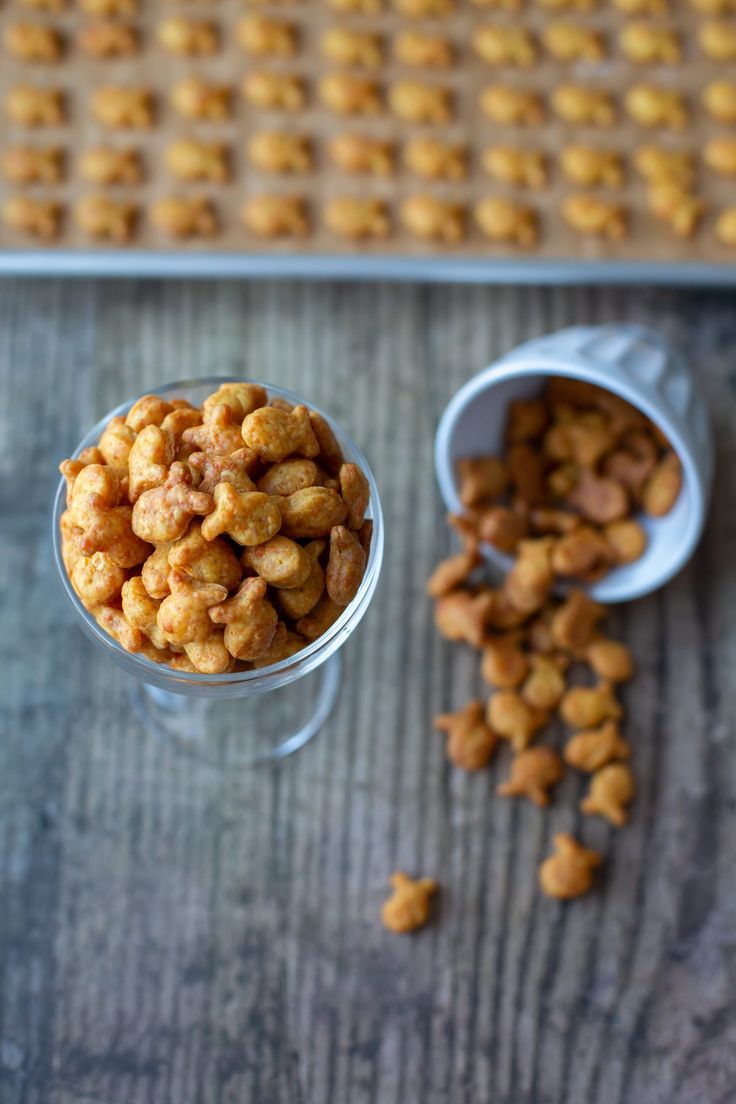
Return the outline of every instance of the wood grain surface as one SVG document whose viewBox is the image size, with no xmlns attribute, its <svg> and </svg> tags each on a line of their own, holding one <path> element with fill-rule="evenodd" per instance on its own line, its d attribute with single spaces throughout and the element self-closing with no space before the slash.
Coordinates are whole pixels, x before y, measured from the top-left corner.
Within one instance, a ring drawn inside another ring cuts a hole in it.
<svg viewBox="0 0 736 1104">
<path fill-rule="evenodd" d="M 729 1104 L 736 1096 L 736 314 L 733 294 L 593 289 L 535 290 L 312 285 L 80 283 L 10 282 L 0 285 L 0 1096 L 4 1104 Z M 473 777 L 448 768 L 431 714 L 460 704 L 478 684 L 474 657 L 437 639 L 422 588 L 429 570 L 450 546 L 434 481 L 431 436 L 445 402 L 464 379 L 517 342 L 570 323 L 623 319 L 659 325 L 690 359 L 711 402 L 719 464 L 706 535 L 692 563 L 665 591 L 618 611 L 614 624 L 636 653 L 640 674 L 625 694 L 639 790 L 630 827 L 618 833 L 575 814 L 580 782 L 568 777 L 551 812 L 494 797 L 502 765 Z M 199 766 L 144 733 L 130 712 L 124 675 L 82 637 L 53 573 L 49 517 L 57 464 L 94 420 L 131 394 L 181 376 L 237 372 L 296 388 L 331 410 L 366 451 L 379 481 L 387 522 L 386 564 L 373 607 L 345 649 L 346 677 L 336 713 L 310 746 L 278 768 L 226 773 Z M 608 856 L 598 891 L 569 906 L 544 900 L 536 889 L 536 867 L 559 829 L 574 829 Z M 389 935 L 378 922 L 388 876 L 396 868 L 436 876 L 443 889 L 433 924 L 412 938 Z"/>
</svg>

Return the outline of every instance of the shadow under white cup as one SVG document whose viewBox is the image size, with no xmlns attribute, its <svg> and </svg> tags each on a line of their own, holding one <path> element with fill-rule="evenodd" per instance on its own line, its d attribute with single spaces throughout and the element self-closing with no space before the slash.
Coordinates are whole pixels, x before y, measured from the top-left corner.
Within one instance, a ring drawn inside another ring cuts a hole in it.
<svg viewBox="0 0 736 1104">
<path fill-rule="evenodd" d="M 647 535 L 647 549 L 639 561 L 613 569 L 604 579 L 586 588 L 596 600 L 606 603 L 626 601 L 658 589 L 681 569 L 693 553 L 703 530 L 712 480 L 713 450 L 706 405 L 684 360 L 655 332 L 633 325 L 623 324 L 600 327 L 573 327 L 521 345 L 468 381 L 453 397 L 440 420 L 435 441 L 435 465 L 440 491 L 449 512 L 462 513 L 456 466 L 461 458 L 503 453 L 507 409 L 512 400 L 533 398 L 541 393 L 549 376 L 563 376 L 595 384 L 616 394 L 642 411 L 662 430 L 681 460 L 684 485 L 672 510 L 663 518 L 637 515 Z M 486 543 L 482 548 L 486 558 L 507 572 L 514 560 Z"/>
</svg>

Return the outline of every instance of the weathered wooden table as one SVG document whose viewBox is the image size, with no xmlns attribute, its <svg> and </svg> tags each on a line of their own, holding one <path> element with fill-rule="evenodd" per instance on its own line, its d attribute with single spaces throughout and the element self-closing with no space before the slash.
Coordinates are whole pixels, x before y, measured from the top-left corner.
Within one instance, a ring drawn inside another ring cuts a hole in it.
<svg viewBox="0 0 736 1104">
<path fill-rule="evenodd" d="M 727 293 L 213 284 L 28 283 L 0 284 L 0 672 L 0 1101 L 4 1104 L 628 1104 L 726 1104 L 736 1097 L 736 302 Z M 660 325 L 692 361 L 712 403 L 719 461 L 708 532 L 692 564 L 664 592 L 620 611 L 617 626 L 635 649 L 640 673 L 626 695 L 639 791 L 631 826 L 620 833 L 588 820 L 583 837 L 608 855 L 600 889 L 568 907 L 544 900 L 536 889 L 536 867 L 556 830 L 578 827 L 579 779 L 569 777 L 550 813 L 493 796 L 501 767 L 470 777 L 448 768 L 432 712 L 459 704 L 476 684 L 476 661 L 437 639 L 422 585 L 432 565 L 450 546 L 432 473 L 432 434 L 443 405 L 462 380 L 521 339 L 571 323 L 620 319 Z M 54 575 L 48 519 L 57 463 L 98 416 L 134 392 L 185 375 L 240 372 L 287 384 L 329 408 L 366 449 L 381 487 L 389 532 L 383 577 L 370 613 L 346 648 L 347 674 L 338 709 L 313 744 L 281 767 L 229 775 L 198 766 L 144 734 L 129 711 L 124 676 L 81 636 Z M 443 887 L 435 923 L 413 938 L 391 936 L 378 923 L 388 875 L 396 868 L 436 875 Z"/>
</svg>

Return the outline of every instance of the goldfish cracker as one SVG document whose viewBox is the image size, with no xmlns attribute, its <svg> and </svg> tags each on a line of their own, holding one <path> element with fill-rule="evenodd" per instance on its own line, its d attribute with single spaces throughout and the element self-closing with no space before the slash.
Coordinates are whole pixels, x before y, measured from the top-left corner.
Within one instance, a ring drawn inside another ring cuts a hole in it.
<svg viewBox="0 0 736 1104">
<path fill-rule="evenodd" d="M 500 551 L 509 554 L 515 553 L 521 541 L 528 535 L 528 520 L 525 514 L 518 510 L 503 506 L 499 506 L 483 511 L 479 519 L 477 530 L 479 539 L 492 545 Z"/>
<path fill-rule="evenodd" d="M 217 584 L 202 583 L 181 572 L 171 569 L 169 576 L 170 594 L 162 600 L 157 613 L 157 625 L 164 638 L 169 644 L 180 645 L 204 640 L 212 629 L 208 611 L 226 600 L 228 592 L 226 588 Z"/>
<path fill-rule="evenodd" d="M 436 893 L 438 887 L 435 879 L 425 878 L 413 880 L 403 873 L 397 872 L 391 876 L 392 895 L 385 903 L 382 910 L 382 920 L 384 927 L 395 933 L 405 933 L 414 931 L 424 926 L 429 918 L 431 896 Z"/>
<path fill-rule="evenodd" d="M 564 759 L 571 766 L 579 770 L 589 773 L 595 772 L 612 761 L 630 758 L 630 749 L 628 743 L 621 737 L 617 721 L 605 721 L 599 728 L 581 730 L 573 735 L 566 743 L 563 752 Z"/>
<path fill-rule="evenodd" d="M 570 592 L 567 598 L 552 616 L 550 626 L 551 635 L 557 647 L 574 651 L 582 649 L 590 642 L 596 626 L 604 614 L 603 608 L 592 600 L 584 591 L 576 589 Z"/>
<path fill-rule="evenodd" d="M 273 464 L 258 481 L 257 489 L 270 495 L 287 497 L 296 491 L 315 486 L 319 481 L 319 471 L 316 464 L 312 460 L 304 459 L 292 459 Z"/>
<path fill-rule="evenodd" d="M 116 130 L 141 129 L 149 130 L 154 125 L 154 102 L 151 89 L 109 85 L 98 88 L 94 93 L 92 100 L 92 109 L 96 120 L 106 128 Z"/>
<path fill-rule="evenodd" d="M 166 50 L 175 55 L 191 57 L 206 57 L 216 53 L 219 46 L 219 38 L 216 25 L 208 21 L 175 16 L 163 20 L 157 25 L 156 34 L 159 44 Z"/>
<path fill-rule="evenodd" d="M 295 628 L 300 635 L 310 641 L 319 638 L 338 619 L 343 612 L 343 608 L 332 601 L 324 592 L 309 613 L 301 617 L 296 623 Z"/>
<path fill-rule="evenodd" d="M 206 674 L 221 674 L 233 670 L 235 662 L 224 642 L 224 634 L 222 630 L 212 627 L 207 637 L 200 641 L 191 642 L 183 646 L 185 654 L 196 671 Z"/>
<path fill-rule="evenodd" d="M 310 574 L 312 566 L 312 559 L 304 548 L 289 538 L 279 534 L 262 543 L 245 549 L 242 560 L 244 566 L 253 570 L 270 585 L 282 589 L 289 589 L 303 586 Z"/>
<path fill-rule="evenodd" d="M 365 571 L 366 555 L 356 535 L 344 526 L 338 525 L 331 529 L 330 534 L 329 557 L 325 575 L 327 594 L 337 606 L 347 606 L 356 595 Z"/>
<path fill-rule="evenodd" d="M 530 248 L 537 244 L 539 237 L 539 229 L 537 213 L 532 207 L 501 196 L 492 196 L 479 200 L 474 209 L 476 222 L 484 235 L 492 241 L 507 242 L 522 248 Z"/>
<path fill-rule="evenodd" d="M 7 24 L 3 35 L 3 44 L 7 53 L 24 62 L 53 63 L 60 59 L 64 50 L 64 38 L 55 28 L 38 23 L 18 22 Z"/>
<path fill-rule="evenodd" d="M 545 496 L 542 461 L 538 452 L 527 442 L 516 442 L 509 450 L 506 458 L 511 484 L 519 500 L 524 504 L 532 507 L 543 503 Z"/>
<path fill-rule="evenodd" d="M 208 455 L 230 455 L 242 447 L 240 424 L 231 407 L 223 402 L 209 408 L 206 423 L 186 429 L 182 435 L 182 442 Z"/>
<path fill-rule="evenodd" d="M 451 121 L 453 113 L 452 93 L 446 88 L 417 81 L 404 80 L 393 83 L 389 88 L 388 99 L 390 109 L 394 116 L 407 122 L 417 124 L 445 124 Z"/>
<path fill-rule="evenodd" d="M 239 44 L 246 53 L 254 57 L 267 57 L 292 58 L 298 50 L 298 40 L 295 26 L 291 23 L 259 15 L 249 15 L 242 19 L 236 27 L 236 37 Z"/>
<path fill-rule="evenodd" d="M 214 488 L 214 511 L 202 522 L 202 534 L 207 541 L 225 533 L 241 545 L 258 545 L 263 544 L 278 533 L 282 522 L 279 500 L 257 491 L 240 493 L 229 483 L 221 482 Z"/>
<path fill-rule="evenodd" d="M 114 418 L 108 423 L 99 440 L 99 448 L 107 464 L 121 479 L 128 474 L 128 466 L 129 454 L 136 437 L 135 430 L 128 426 L 123 418 L 118 416 Z"/>
<path fill-rule="evenodd" d="M 686 188 L 692 185 L 695 173 L 695 162 L 692 153 L 686 150 L 674 150 L 653 144 L 646 144 L 636 149 L 633 162 L 638 173 L 650 182 L 664 180 L 669 180 Z"/>
<path fill-rule="evenodd" d="M 426 585 L 427 592 L 431 597 L 438 598 L 448 593 L 465 582 L 469 576 L 480 562 L 481 558 L 476 548 L 472 550 L 464 551 L 441 562 L 437 566 L 430 577 Z"/>
<path fill-rule="evenodd" d="M 529 659 L 520 645 L 517 636 L 499 637 L 490 640 L 483 646 L 481 665 L 481 675 L 488 684 L 497 689 L 514 689 L 523 682 L 529 670 Z"/>
<path fill-rule="evenodd" d="M 521 689 L 521 695 L 526 703 L 533 708 L 544 711 L 550 711 L 556 708 L 565 691 L 566 685 L 563 671 L 560 663 L 551 657 L 542 655 L 531 655 L 531 670 Z"/>
<path fill-rule="evenodd" d="M 104 552 L 95 552 L 89 557 L 82 555 L 78 557 L 70 574 L 71 582 L 80 599 L 87 609 L 92 610 L 109 603 L 118 596 L 125 581 L 125 571 Z"/>
<path fill-rule="evenodd" d="M 281 195 L 259 194 L 250 197 L 243 206 L 241 214 L 245 227 L 257 236 L 266 238 L 289 237 L 303 238 L 309 233 L 310 223 L 307 205 L 303 197 L 299 195 Z"/>
<path fill-rule="evenodd" d="M 166 416 L 160 428 L 172 434 L 176 453 L 176 458 L 180 460 L 189 459 L 195 450 L 193 446 L 183 442 L 183 434 L 186 430 L 200 425 L 202 420 L 201 412 L 194 408 L 177 408 Z"/>
<path fill-rule="evenodd" d="M 680 130 L 686 127 L 689 120 L 688 109 L 682 93 L 678 89 L 663 88 L 648 84 L 636 84 L 630 86 L 624 97 L 625 107 L 631 119 L 643 127 L 655 129 L 669 129 Z"/>
<path fill-rule="evenodd" d="M 60 235 L 63 209 L 58 202 L 22 194 L 8 197 L 2 205 L 2 217 L 7 226 L 22 234 L 48 241 L 56 239 Z"/>
<path fill-rule="evenodd" d="M 465 458 L 458 461 L 457 469 L 460 486 L 460 499 L 464 506 L 471 507 L 485 500 L 498 498 L 505 491 L 508 484 L 508 474 L 503 461 L 496 457 L 482 457 L 480 458 Z"/>
<path fill-rule="evenodd" d="M 16 184 L 57 184 L 64 178 L 64 152 L 62 147 L 56 146 L 45 148 L 37 148 L 26 146 L 9 146 L 2 154 L 2 172 L 6 179 Z"/>
<path fill-rule="evenodd" d="M 557 833 L 554 837 L 555 853 L 544 860 L 539 869 L 539 880 L 542 890 L 547 896 L 562 900 L 571 899 L 587 893 L 592 887 L 594 870 L 600 866 L 602 860 L 599 853 L 582 847 L 573 837 L 565 833 Z"/>
<path fill-rule="evenodd" d="M 629 764 L 616 762 L 604 766 L 593 775 L 588 795 L 580 801 L 580 810 L 587 815 L 598 815 L 603 817 L 616 827 L 622 827 L 628 820 L 629 816 L 627 807 L 633 799 L 635 791 L 633 775 Z"/>
<path fill-rule="evenodd" d="M 550 801 L 549 790 L 559 782 L 563 774 L 563 765 L 558 753 L 549 747 L 533 747 L 517 752 L 513 757 L 510 776 L 508 780 L 497 787 L 497 793 L 502 796 L 525 796 L 539 807 L 547 806 Z"/>
<path fill-rule="evenodd" d="M 627 645 L 612 640 L 600 639 L 590 643 L 585 651 L 585 659 L 599 678 L 613 682 L 627 681 L 631 678 L 634 672 L 633 662 L 630 650 Z"/>
<path fill-rule="evenodd" d="M 120 500 L 120 481 L 112 469 L 102 464 L 88 464 L 75 471 L 69 502 L 70 516 L 74 524 L 83 529 L 87 529 L 104 512 L 116 506 Z M 72 470 L 65 461 L 62 466 L 65 474 Z"/>
<path fill-rule="evenodd" d="M 522 149 L 505 145 L 487 147 L 482 156 L 482 165 L 488 175 L 501 182 L 515 186 L 536 189 L 544 188 L 547 184 L 549 176 L 545 154 L 538 150 Z"/>
<path fill-rule="evenodd" d="M 589 62 L 599 61 L 606 56 L 605 42 L 599 33 L 591 28 L 572 22 L 555 22 L 547 25 L 542 35 L 543 45 L 550 56 L 564 63 L 573 63 L 578 61 Z"/>
<path fill-rule="evenodd" d="M 435 606 L 434 616 L 437 629 L 447 640 L 467 643 L 474 647 L 479 648 L 483 645 L 487 620 L 493 600 L 491 596 L 485 593 L 474 595 L 469 591 L 459 588 L 439 598 Z"/>
<path fill-rule="evenodd" d="M 297 620 L 308 615 L 323 595 L 325 588 L 325 576 L 320 562 L 320 558 L 325 549 L 325 541 L 317 540 L 311 542 L 304 546 L 304 550 L 310 559 L 310 570 L 306 579 L 300 586 L 292 588 L 279 590 L 275 598 L 280 609 L 285 616 L 293 620 Z"/>
<path fill-rule="evenodd" d="M 452 65 L 454 60 L 454 52 L 450 40 L 443 35 L 411 28 L 397 34 L 394 39 L 393 46 L 394 55 L 397 61 L 404 65 L 425 68 L 446 68 Z"/>
<path fill-rule="evenodd" d="M 433 721 L 434 727 L 447 734 L 447 757 L 456 766 L 469 771 L 479 770 L 490 761 L 497 743 L 497 738 L 495 734 L 484 721 L 482 703 L 476 699 L 469 702 L 461 709 L 454 713 L 445 713 L 436 715 Z"/>
<path fill-rule="evenodd" d="M 513 400 L 508 407 L 505 435 L 508 442 L 514 444 L 539 436 L 547 426 L 549 415 L 546 405 L 542 400 L 533 399 L 529 400 Z"/>
<path fill-rule="evenodd" d="M 406 17 L 419 19 L 426 18 L 441 18 L 452 14 L 456 8 L 455 0 L 394 0 L 394 7 L 399 14 Z"/>
<path fill-rule="evenodd" d="M 531 530 L 540 535 L 557 535 L 561 537 L 567 536 L 582 526 L 582 521 L 578 514 L 562 509 L 550 507 L 539 507 L 530 511 L 529 518 Z M 555 545 L 553 551 L 553 562 L 556 553 L 562 541 L 558 541 Z M 555 572 L 559 573 L 556 567 Z"/>
<path fill-rule="evenodd" d="M 551 557 L 553 542 L 551 538 L 541 538 L 521 541 L 518 547 L 516 561 L 504 581 L 504 590 L 513 606 L 525 614 L 535 613 L 545 604 L 552 588 L 553 580 Z"/>
<path fill-rule="evenodd" d="M 265 388 L 259 384 L 243 381 L 222 383 L 218 389 L 206 398 L 202 406 L 203 422 L 209 422 L 219 405 L 227 405 L 231 411 L 234 420 L 241 422 L 249 414 L 267 404 L 268 398 Z"/>
<path fill-rule="evenodd" d="M 81 541 L 84 536 L 84 530 L 73 524 L 69 510 L 65 510 L 60 518 L 61 549 L 63 561 L 67 572 L 70 576 L 77 562 L 84 554 L 81 548 Z"/>
<path fill-rule="evenodd" d="M 567 690 L 560 703 L 560 714 L 565 723 L 572 727 L 586 729 L 598 726 L 607 720 L 619 720 L 624 712 L 615 697 L 612 684 L 604 680 L 594 687 L 575 686 Z"/>
<path fill-rule="evenodd" d="M 151 597 L 144 586 L 141 576 L 133 576 L 123 584 L 121 593 L 123 613 L 129 624 L 141 631 L 157 649 L 162 650 L 167 647 L 168 642 L 158 625 L 157 617 L 161 602 Z"/>
<path fill-rule="evenodd" d="M 348 132 L 344 132 L 332 137 L 327 146 L 327 151 L 330 158 L 342 171 L 353 174 L 383 177 L 391 176 L 394 171 L 394 145 L 391 141 Z"/>
<path fill-rule="evenodd" d="M 132 518 L 133 530 L 140 538 L 155 544 L 176 541 L 185 534 L 192 517 L 211 513 L 215 505 L 212 496 L 193 489 L 191 471 L 182 463 L 176 460 L 171 466 L 166 481 L 160 486 L 144 492 L 134 505 Z"/>
<path fill-rule="evenodd" d="M 148 425 L 160 426 L 164 419 L 174 408 L 170 403 L 158 396 L 150 394 L 143 396 L 132 405 L 125 418 L 125 424 L 137 434 L 141 432 Z"/>
<path fill-rule="evenodd" d="M 122 611 L 114 607 L 106 605 L 101 607 L 96 611 L 95 616 L 97 623 L 129 653 L 137 653 L 143 651 L 145 640 L 144 635 L 127 621 Z"/>
<path fill-rule="evenodd" d="M 95 58 L 119 58 L 134 57 L 140 50 L 140 41 L 136 29 L 130 25 L 107 23 L 88 23 L 80 28 L 76 40 L 76 46 L 80 53 Z"/>
<path fill-rule="evenodd" d="M 538 51 L 534 38 L 526 28 L 519 25 L 481 24 L 474 31 L 471 39 L 473 50 L 482 62 L 491 66 L 513 66 L 523 68 L 528 68 L 534 65 L 538 57 Z"/>
<path fill-rule="evenodd" d="M 338 477 L 341 497 L 347 508 L 346 525 L 351 530 L 359 530 L 363 523 L 370 496 L 370 488 L 366 478 L 358 466 L 352 463 L 345 463 L 340 466 Z"/>
<path fill-rule="evenodd" d="M 601 526 L 625 517 L 629 509 L 629 501 L 625 487 L 616 480 L 598 476 L 584 469 L 567 497 L 567 502 L 578 510 L 588 520 Z"/>
<path fill-rule="evenodd" d="M 161 485 L 167 478 L 170 466 L 174 462 L 175 452 L 175 441 L 172 433 L 154 424 L 149 424 L 139 432 L 130 450 L 128 466 L 129 475 L 128 492 L 131 503 L 135 503 L 143 492 Z"/>
<path fill-rule="evenodd" d="M 561 537 L 555 544 L 552 551 L 551 560 L 552 569 L 557 576 L 566 577 L 582 576 L 600 566 L 607 568 L 610 562 L 611 554 L 610 546 L 599 530 L 589 525 L 579 525 L 571 532 Z"/>
<path fill-rule="evenodd" d="M 353 66 L 365 68 L 379 68 L 383 60 L 383 49 L 381 36 L 368 31 L 360 31 L 342 26 L 334 26 L 326 29 L 320 37 L 320 51 L 330 61 L 338 65 Z"/>
<path fill-rule="evenodd" d="M 336 196 L 324 205 L 324 221 L 327 228 L 333 233 L 346 239 L 356 241 L 386 238 L 390 232 L 390 221 L 387 205 L 382 199 L 362 196 Z"/>
<path fill-rule="evenodd" d="M 301 111 L 307 104 L 307 94 L 304 82 L 300 76 L 288 73 L 281 73 L 250 71 L 245 76 L 241 90 L 246 100 L 257 108 L 296 112 Z"/>
<path fill-rule="evenodd" d="M 239 448 L 228 454 L 219 454 L 199 452 L 192 453 L 188 458 L 188 465 L 199 477 L 198 490 L 211 495 L 219 483 L 229 483 L 238 493 L 244 493 L 258 489 L 249 474 L 253 471 L 257 463 L 257 458 L 249 449 Z"/>
<path fill-rule="evenodd" d="M 508 740 L 515 751 L 521 751 L 529 745 L 535 734 L 547 722 L 547 714 L 528 705 L 516 690 L 509 689 L 497 692 L 489 699 L 486 716 L 489 727 L 501 737 Z"/>
<path fill-rule="evenodd" d="M 208 540 L 203 536 L 201 523 L 193 519 L 185 535 L 168 547 L 168 562 L 170 567 L 201 582 L 221 585 L 230 590 L 237 586 L 242 578 L 242 570 L 238 557 L 227 542 L 218 537 Z"/>
<path fill-rule="evenodd" d="M 202 238 L 211 238 L 217 234 L 219 226 L 216 210 L 211 200 L 203 196 L 168 195 L 158 198 L 151 205 L 149 217 L 153 227 L 173 239 Z"/>
<path fill-rule="evenodd" d="M 320 99 L 327 108 L 340 115 L 376 115 L 382 110 L 382 98 L 379 86 L 373 78 L 344 73 L 328 73 L 319 80 L 318 91 Z"/>
<path fill-rule="evenodd" d="M 582 234 L 600 237 L 613 241 L 622 240 L 628 234 L 628 219 L 627 210 L 621 203 L 584 193 L 574 193 L 566 197 L 562 204 L 562 214 L 565 221 L 574 230 Z"/>
<path fill-rule="evenodd" d="M 465 222 L 464 207 L 454 201 L 427 194 L 415 194 L 407 197 L 402 203 L 400 209 L 400 216 L 402 224 L 408 233 L 419 239 L 451 244 L 461 241 L 465 236 Z"/>
<path fill-rule="evenodd" d="M 602 186 L 616 188 L 623 186 L 624 178 L 620 155 L 615 151 L 579 144 L 566 146 L 560 153 L 560 166 L 566 179 L 578 187 L 587 187 Z"/>
<path fill-rule="evenodd" d="M 197 76 L 190 76 L 173 85 L 170 95 L 170 102 L 175 111 L 183 118 L 194 121 L 220 122 L 229 118 L 231 114 L 232 90 L 226 85 L 210 83 Z"/>
<path fill-rule="evenodd" d="M 646 513 L 654 517 L 662 517 L 669 513 L 678 498 L 682 485 L 682 467 L 676 454 L 670 450 L 659 463 L 649 477 L 644 487 L 642 503 Z"/>
<path fill-rule="evenodd" d="M 604 89 L 569 83 L 558 86 L 552 93 L 551 102 L 554 111 L 563 121 L 579 126 L 592 126 L 598 128 L 608 128 L 616 123 L 616 108 L 610 93 Z"/>
<path fill-rule="evenodd" d="M 141 578 L 144 586 L 150 597 L 163 600 L 170 592 L 168 578 L 171 565 L 168 560 L 168 554 L 173 544 L 165 543 L 158 546 L 143 562 L 141 570 Z"/>
<path fill-rule="evenodd" d="M 279 622 L 278 626 L 271 643 L 259 657 L 252 662 L 254 668 L 258 668 L 279 662 L 294 655 L 306 645 L 304 639 L 296 633 L 288 630 L 283 622 Z"/>
<path fill-rule="evenodd" d="M 541 99 L 536 92 L 500 84 L 485 87 L 480 97 L 480 107 L 484 114 L 494 122 L 502 125 L 525 126 L 536 126 L 544 123 L 545 113 Z"/>
<path fill-rule="evenodd" d="M 603 532 L 615 562 L 619 564 L 624 564 L 633 562 L 640 558 L 646 549 L 647 542 L 646 533 L 640 524 L 633 519 L 624 519 L 604 526 Z"/>
<path fill-rule="evenodd" d="M 309 412 L 305 406 L 298 406 L 289 412 L 270 406 L 259 408 L 245 417 L 242 424 L 242 437 L 245 445 L 258 455 L 263 462 L 277 463 L 296 453 L 307 458 L 314 458 L 319 452 L 319 444 L 312 430 Z"/>
<path fill-rule="evenodd" d="M 284 534 L 296 539 L 313 539 L 327 536 L 335 525 L 340 525 L 345 522 L 348 511 L 344 502 L 334 489 L 318 486 L 299 490 L 284 498 L 279 498 L 282 521 L 282 527 Z"/>
</svg>

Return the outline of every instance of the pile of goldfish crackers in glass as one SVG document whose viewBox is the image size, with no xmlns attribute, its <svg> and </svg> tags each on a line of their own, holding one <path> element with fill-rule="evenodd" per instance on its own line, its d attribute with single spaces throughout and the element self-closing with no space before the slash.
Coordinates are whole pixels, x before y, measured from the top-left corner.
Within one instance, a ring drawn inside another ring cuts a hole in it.
<svg viewBox="0 0 736 1104">
<path fill-rule="evenodd" d="M 450 641 L 463 642 L 481 651 L 481 676 L 494 690 L 486 706 L 474 699 L 456 712 L 435 717 L 436 727 L 447 734 L 447 756 L 458 767 L 475 771 L 489 763 L 500 740 L 508 741 L 514 753 L 508 779 L 497 788 L 500 795 L 525 797 L 545 807 L 566 766 L 591 775 L 589 790 L 579 805 L 584 814 L 602 816 L 615 826 L 625 825 L 634 792 L 629 745 L 619 730 L 623 713 L 615 688 L 632 677 L 634 666 L 628 646 L 607 638 L 601 627 L 606 611 L 574 582 L 594 583 L 615 567 L 636 561 L 646 549 L 646 534 L 636 515 L 663 516 L 671 510 L 681 490 L 682 474 L 679 460 L 662 433 L 642 413 L 612 393 L 580 381 L 554 377 L 540 398 L 510 404 L 505 431 L 505 455 L 463 459 L 459 464 L 459 488 L 465 514 L 449 519 L 464 541 L 463 551 L 438 565 L 428 583 L 428 592 L 436 601 L 435 618 L 438 631 Z M 555 853 L 543 862 L 538 873 L 543 892 L 555 898 L 577 897 L 590 889 L 601 855 L 582 846 L 570 835 L 555 836 Z M 485 542 L 515 558 L 501 586 L 494 588 L 475 576 L 483 561 L 478 547 Z M 560 754 L 555 748 L 533 743 L 557 713 L 571 732 Z M 593 685 L 579 683 L 580 666 L 592 672 Z M 560 580 L 571 585 L 562 599 L 552 594 Z"/>
<path fill-rule="evenodd" d="M 293 406 L 251 382 L 223 383 L 200 407 L 150 394 L 139 399 L 124 417 L 113 417 L 94 446 L 59 465 L 67 483 L 67 507 L 60 522 L 63 558 L 73 589 L 101 627 L 125 649 L 180 672 L 214 674 L 267 666 L 294 655 L 322 635 L 336 620 L 357 593 L 364 574 L 373 524 L 365 518 L 370 485 L 357 465 L 345 462 L 339 443 L 324 417 L 303 405 Z"/>
</svg>

